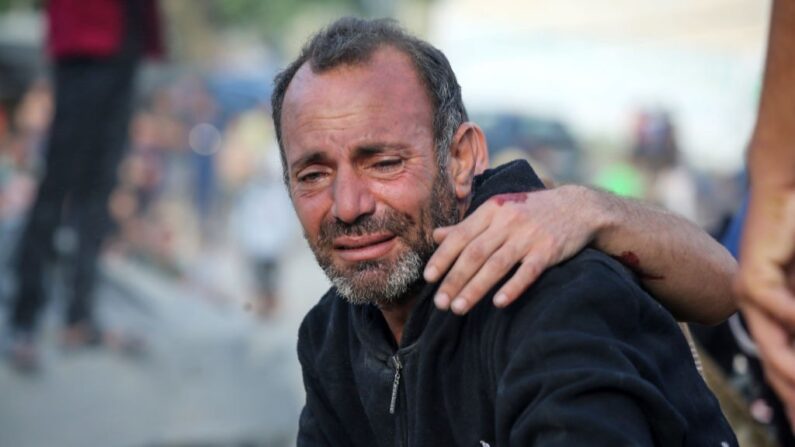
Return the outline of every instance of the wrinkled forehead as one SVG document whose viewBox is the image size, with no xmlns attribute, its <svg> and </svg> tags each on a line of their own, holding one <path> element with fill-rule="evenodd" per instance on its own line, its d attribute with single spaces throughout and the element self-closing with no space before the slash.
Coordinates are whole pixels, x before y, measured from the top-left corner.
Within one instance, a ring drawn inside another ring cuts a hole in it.
<svg viewBox="0 0 795 447">
<path fill-rule="evenodd" d="M 349 113 L 360 107 L 376 108 L 380 106 L 421 116 L 428 119 L 427 125 L 431 125 L 431 101 L 409 55 L 393 47 L 385 46 L 374 51 L 368 59 L 360 62 L 343 64 L 318 72 L 313 70 L 309 62 L 303 64 L 296 73 L 289 85 L 285 94 L 282 116 L 283 131 L 289 127 L 290 120 L 300 119 L 309 113 L 322 112 L 331 115 Z"/>
<path fill-rule="evenodd" d="M 394 47 L 384 46 L 374 51 L 368 59 L 351 63 L 345 63 L 320 71 L 313 70 L 310 62 L 306 62 L 299 68 L 288 87 L 284 98 L 283 113 L 290 114 L 299 113 L 308 108 L 326 108 L 332 105 L 367 100 L 389 102 L 400 104 L 410 101 L 430 106 L 430 99 L 410 57 L 402 51 Z"/>
</svg>

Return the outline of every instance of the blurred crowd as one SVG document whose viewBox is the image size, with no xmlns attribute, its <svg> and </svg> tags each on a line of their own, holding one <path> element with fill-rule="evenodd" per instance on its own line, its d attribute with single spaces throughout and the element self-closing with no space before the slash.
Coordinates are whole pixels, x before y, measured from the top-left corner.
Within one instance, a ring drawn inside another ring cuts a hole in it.
<svg viewBox="0 0 795 447">
<path fill-rule="evenodd" d="M 157 86 L 139 95 L 130 127 L 128 148 L 118 171 L 118 181 L 108 205 L 114 224 L 113 235 L 105 250 L 147 263 L 174 277 L 201 280 L 201 275 L 193 271 L 202 253 L 221 249 L 230 250 L 249 261 L 252 267 L 251 286 L 258 298 L 255 304 L 262 315 L 269 315 L 276 307 L 276 262 L 296 236 L 293 213 L 281 177 L 281 166 L 267 104 L 256 98 L 226 109 L 206 78 L 190 74 Z M 53 92 L 49 79 L 42 77 L 30 85 L 17 106 L 0 128 L 0 221 L 10 242 L 18 234 L 35 194 L 36 181 L 41 172 L 43 153 L 53 112 Z M 5 247 L 6 257 L 14 250 Z M 267 222 L 267 231 L 263 231 L 263 222 Z"/>
</svg>

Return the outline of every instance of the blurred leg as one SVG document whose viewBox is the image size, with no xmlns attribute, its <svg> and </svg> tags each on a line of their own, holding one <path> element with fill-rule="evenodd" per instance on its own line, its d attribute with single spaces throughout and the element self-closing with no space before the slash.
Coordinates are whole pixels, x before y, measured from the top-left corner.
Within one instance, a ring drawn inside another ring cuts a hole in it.
<svg viewBox="0 0 795 447">
<path fill-rule="evenodd" d="M 94 289 L 97 270 L 97 262 L 104 239 L 111 227 L 110 216 L 108 210 L 108 201 L 117 177 L 117 170 L 126 146 L 128 126 L 131 113 L 135 66 L 135 61 L 131 59 L 115 58 L 97 66 L 93 78 L 92 94 L 97 97 L 97 108 L 91 111 L 94 115 L 93 137 L 87 145 L 87 158 L 79 168 L 80 173 L 71 199 L 70 213 L 73 214 L 78 243 L 73 270 L 71 297 L 66 317 L 68 326 L 96 327 L 93 315 Z"/>
<path fill-rule="evenodd" d="M 20 242 L 17 249 L 16 266 L 18 289 L 12 300 L 12 308 L 10 315 L 12 328 L 17 331 L 32 332 L 44 303 L 46 289 L 42 281 L 45 269 L 53 254 L 53 234 L 60 222 L 65 198 L 73 188 L 76 172 L 75 168 L 80 156 L 80 151 L 91 129 L 86 127 L 82 113 L 84 102 L 82 85 L 86 67 L 81 60 L 57 64 L 55 70 L 56 108 L 45 158 L 45 172 L 41 181 Z"/>
</svg>

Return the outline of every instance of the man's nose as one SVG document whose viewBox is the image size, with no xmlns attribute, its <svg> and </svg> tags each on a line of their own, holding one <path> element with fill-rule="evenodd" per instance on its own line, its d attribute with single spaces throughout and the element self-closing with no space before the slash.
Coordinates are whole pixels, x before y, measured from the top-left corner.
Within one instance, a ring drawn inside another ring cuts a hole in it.
<svg viewBox="0 0 795 447">
<path fill-rule="evenodd" d="M 336 218 L 347 223 L 353 223 L 361 216 L 375 213 L 375 200 L 366 182 L 353 172 L 344 169 L 339 171 L 334 183 L 334 200 L 332 208 L 332 215 Z"/>
</svg>

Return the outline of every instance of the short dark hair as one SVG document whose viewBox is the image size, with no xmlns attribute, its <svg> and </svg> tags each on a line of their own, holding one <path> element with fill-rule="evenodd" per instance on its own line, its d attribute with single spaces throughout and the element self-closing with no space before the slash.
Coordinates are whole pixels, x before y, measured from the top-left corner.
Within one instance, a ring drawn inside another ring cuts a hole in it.
<svg viewBox="0 0 795 447">
<path fill-rule="evenodd" d="M 422 80 L 431 101 L 433 113 L 433 130 L 437 161 L 440 168 L 447 166 L 450 145 L 457 129 L 468 117 L 461 95 L 461 88 L 447 59 L 441 51 L 428 43 L 408 33 L 392 19 L 366 19 L 347 17 L 337 20 L 313 36 L 303 48 L 299 56 L 274 78 L 274 88 L 271 98 L 272 114 L 283 167 L 285 181 L 289 179 L 281 127 L 281 113 L 285 94 L 289 85 L 299 68 L 308 61 L 314 73 L 321 73 L 341 65 L 366 63 L 376 50 L 387 45 L 393 46 L 409 56 Z"/>
</svg>

